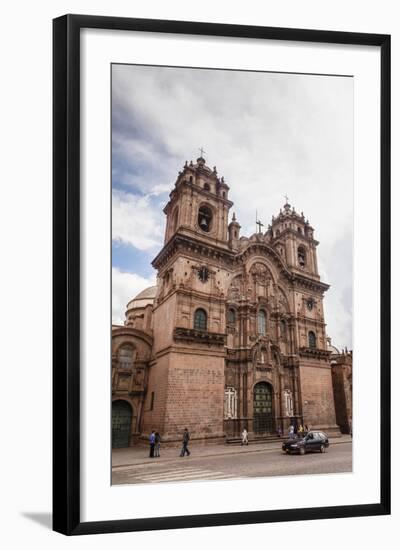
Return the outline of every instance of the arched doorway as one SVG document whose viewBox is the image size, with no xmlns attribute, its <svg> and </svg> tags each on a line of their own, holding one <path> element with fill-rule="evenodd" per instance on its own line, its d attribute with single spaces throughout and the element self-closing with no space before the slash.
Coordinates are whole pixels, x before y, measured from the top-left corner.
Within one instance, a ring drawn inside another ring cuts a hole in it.
<svg viewBox="0 0 400 550">
<path fill-rule="evenodd" d="M 121 400 L 117 400 L 112 402 L 112 448 L 119 448 L 128 447 L 130 439 L 132 418 L 132 407 L 128 402 Z"/>
<path fill-rule="evenodd" d="M 272 397 L 273 393 L 272 386 L 266 382 L 259 382 L 254 386 L 253 403 L 253 431 L 257 434 L 261 434 L 272 433 L 273 429 L 273 418 Z"/>
</svg>

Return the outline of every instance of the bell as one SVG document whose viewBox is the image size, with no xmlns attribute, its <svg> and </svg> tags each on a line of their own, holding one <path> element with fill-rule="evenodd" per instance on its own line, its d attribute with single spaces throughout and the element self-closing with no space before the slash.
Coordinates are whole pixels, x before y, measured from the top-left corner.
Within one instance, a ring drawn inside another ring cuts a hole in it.
<svg viewBox="0 0 400 550">
<path fill-rule="evenodd" d="M 200 225 L 200 227 L 205 228 L 209 227 L 208 226 L 208 225 L 207 221 L 205 217 L 204 216 L 201 220 Z"/>
</svg>

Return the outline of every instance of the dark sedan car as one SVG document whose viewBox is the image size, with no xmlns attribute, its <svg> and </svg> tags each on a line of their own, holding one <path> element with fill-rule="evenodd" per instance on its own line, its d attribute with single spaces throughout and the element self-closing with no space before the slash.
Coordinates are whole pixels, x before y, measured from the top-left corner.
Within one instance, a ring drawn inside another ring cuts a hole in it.
<svg viewBox="0 0 400 550">
<path fill-rule="evenodd" d="M 325 433 L 318 431 L 311 431 L 305 434 L 298 434 L 294 437 L 283 442 L 282 449 L 286 454 L 297 453 L 303 455 L 307 452 L 317 451 L 323 453 L 324 453 L 329 446 L 329 439 Z"/>
</svg>

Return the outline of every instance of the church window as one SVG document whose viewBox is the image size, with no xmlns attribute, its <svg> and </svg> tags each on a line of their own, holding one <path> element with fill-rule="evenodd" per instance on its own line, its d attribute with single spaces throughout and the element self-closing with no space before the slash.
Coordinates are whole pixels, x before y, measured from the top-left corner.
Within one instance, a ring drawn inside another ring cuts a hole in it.
<svg viewBox="0 0 400 550">
<path fill-rule="evenodd" d="M 281 320 L 280 323 L 280 327 L 281 337 L 282 339 L 286 339 L 286 322 L 283 320 Z"/>
<path fill-rule="evenodd" d="M 308 342 L 309 348 L 316 348 L 316 336 L 314 332 L 313 331 L 309 331 L 308 336 Z"/>
<path fill-rule="evenodd" d="M 301 267 L 305 267 L 306 263 L 306 252 L 304 247 L 303 246 L 299 246 L 298 249 L 298 262 L 300 266 Z"/>
<path fill-rule="evenodd" d="M 266 312 L 263 310 L 259 310 L 257 318 L 258 330 L 258 334 L 261 335 L 265 335 L 266 333 Z"/>
<path fill-rule="evenodd" d="M 302 234 L 302 231 L 300 227 L 297 228 L 298 233 Z"/>
<path fill-rule="evenodd" d="M 212 218 L 212 213 L 210 208 L 204 205 L 200 207 L 198 214 L 198 224 L 201 229 L 206 232 L 209 232 L 211 228 Z"/>
<path fill-rule="evenodd" d="M 210 191 L 210 186 L 207 182 L 205 183 L 204 184 L 204 189 L 208 191 Z"/>
<path fill-rule="evenodd" d="M 175 232 L 177 228 L 178 222 L 178 215 L 179 211 L 177 207 L 175 211 L 174 210 L 172 225 L 172 231 Z"/>
<path fill-rule="evenodd" d="M 154 402 L 155 392 L 151 392 L 150 408 L 151 412 L 154 408 Z"/>
<path fill-rule="evenodd" d="M 226 194 L 224 191 L 222 194 L 223 198 L 227 197 L 226 196 Z"/>
<path fill-rule="evenodd" d="M 237 392 L 235 388 L 231 387 L 225 387 L 224 404 L 224 419 L 233 419 L 237 418 Z"/>
<path fill-rule="evenodd" d="M 207 328 L 207 315 L 206 311 L 200 308 L 195 311 L 194 320 L 194 329 L 199 330 L 206 330 Z"/>
<path fill-rule="evenodd" d="M 228 323 L 231 324 L 235 323 L 236 319 L 236 313 L 235 309 L 231 308 L 229 308 L 228 311 Z"/>
<path fill-rule="evenodd" d="M 119 348 L 118 355 L 118 366 L 121 368 L 131 368 L 133 367 L 134 359 L 134 349 L 132 345 L 130 344 L 124 344 Z"/>
</svg>

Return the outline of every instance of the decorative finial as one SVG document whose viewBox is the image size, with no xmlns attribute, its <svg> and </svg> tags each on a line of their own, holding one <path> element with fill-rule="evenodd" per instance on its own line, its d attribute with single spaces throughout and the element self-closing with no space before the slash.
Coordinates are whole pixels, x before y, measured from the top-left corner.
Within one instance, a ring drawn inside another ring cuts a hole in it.
<svg viewBox="0 0 400 550">
<path fill-rule="evenodd" d="M 201 147 L 200 149 L 199 147 L 200 153 L 200 157 L 203 158 L 205 157 L 203 156 L 205 152 L 205 150 Z"/>
<path fill-rule="evenodd" d="M 236 221 L 236 217 L 235 212 L 233 212 L 232 219 L 232 221 Z"/>
<path fill-rule="evenodd" d="M 289 202 L 289 198 L 286 194 L 284 197 L 286 201 L 286 204 L 290 203 Z"/>
</svg>

